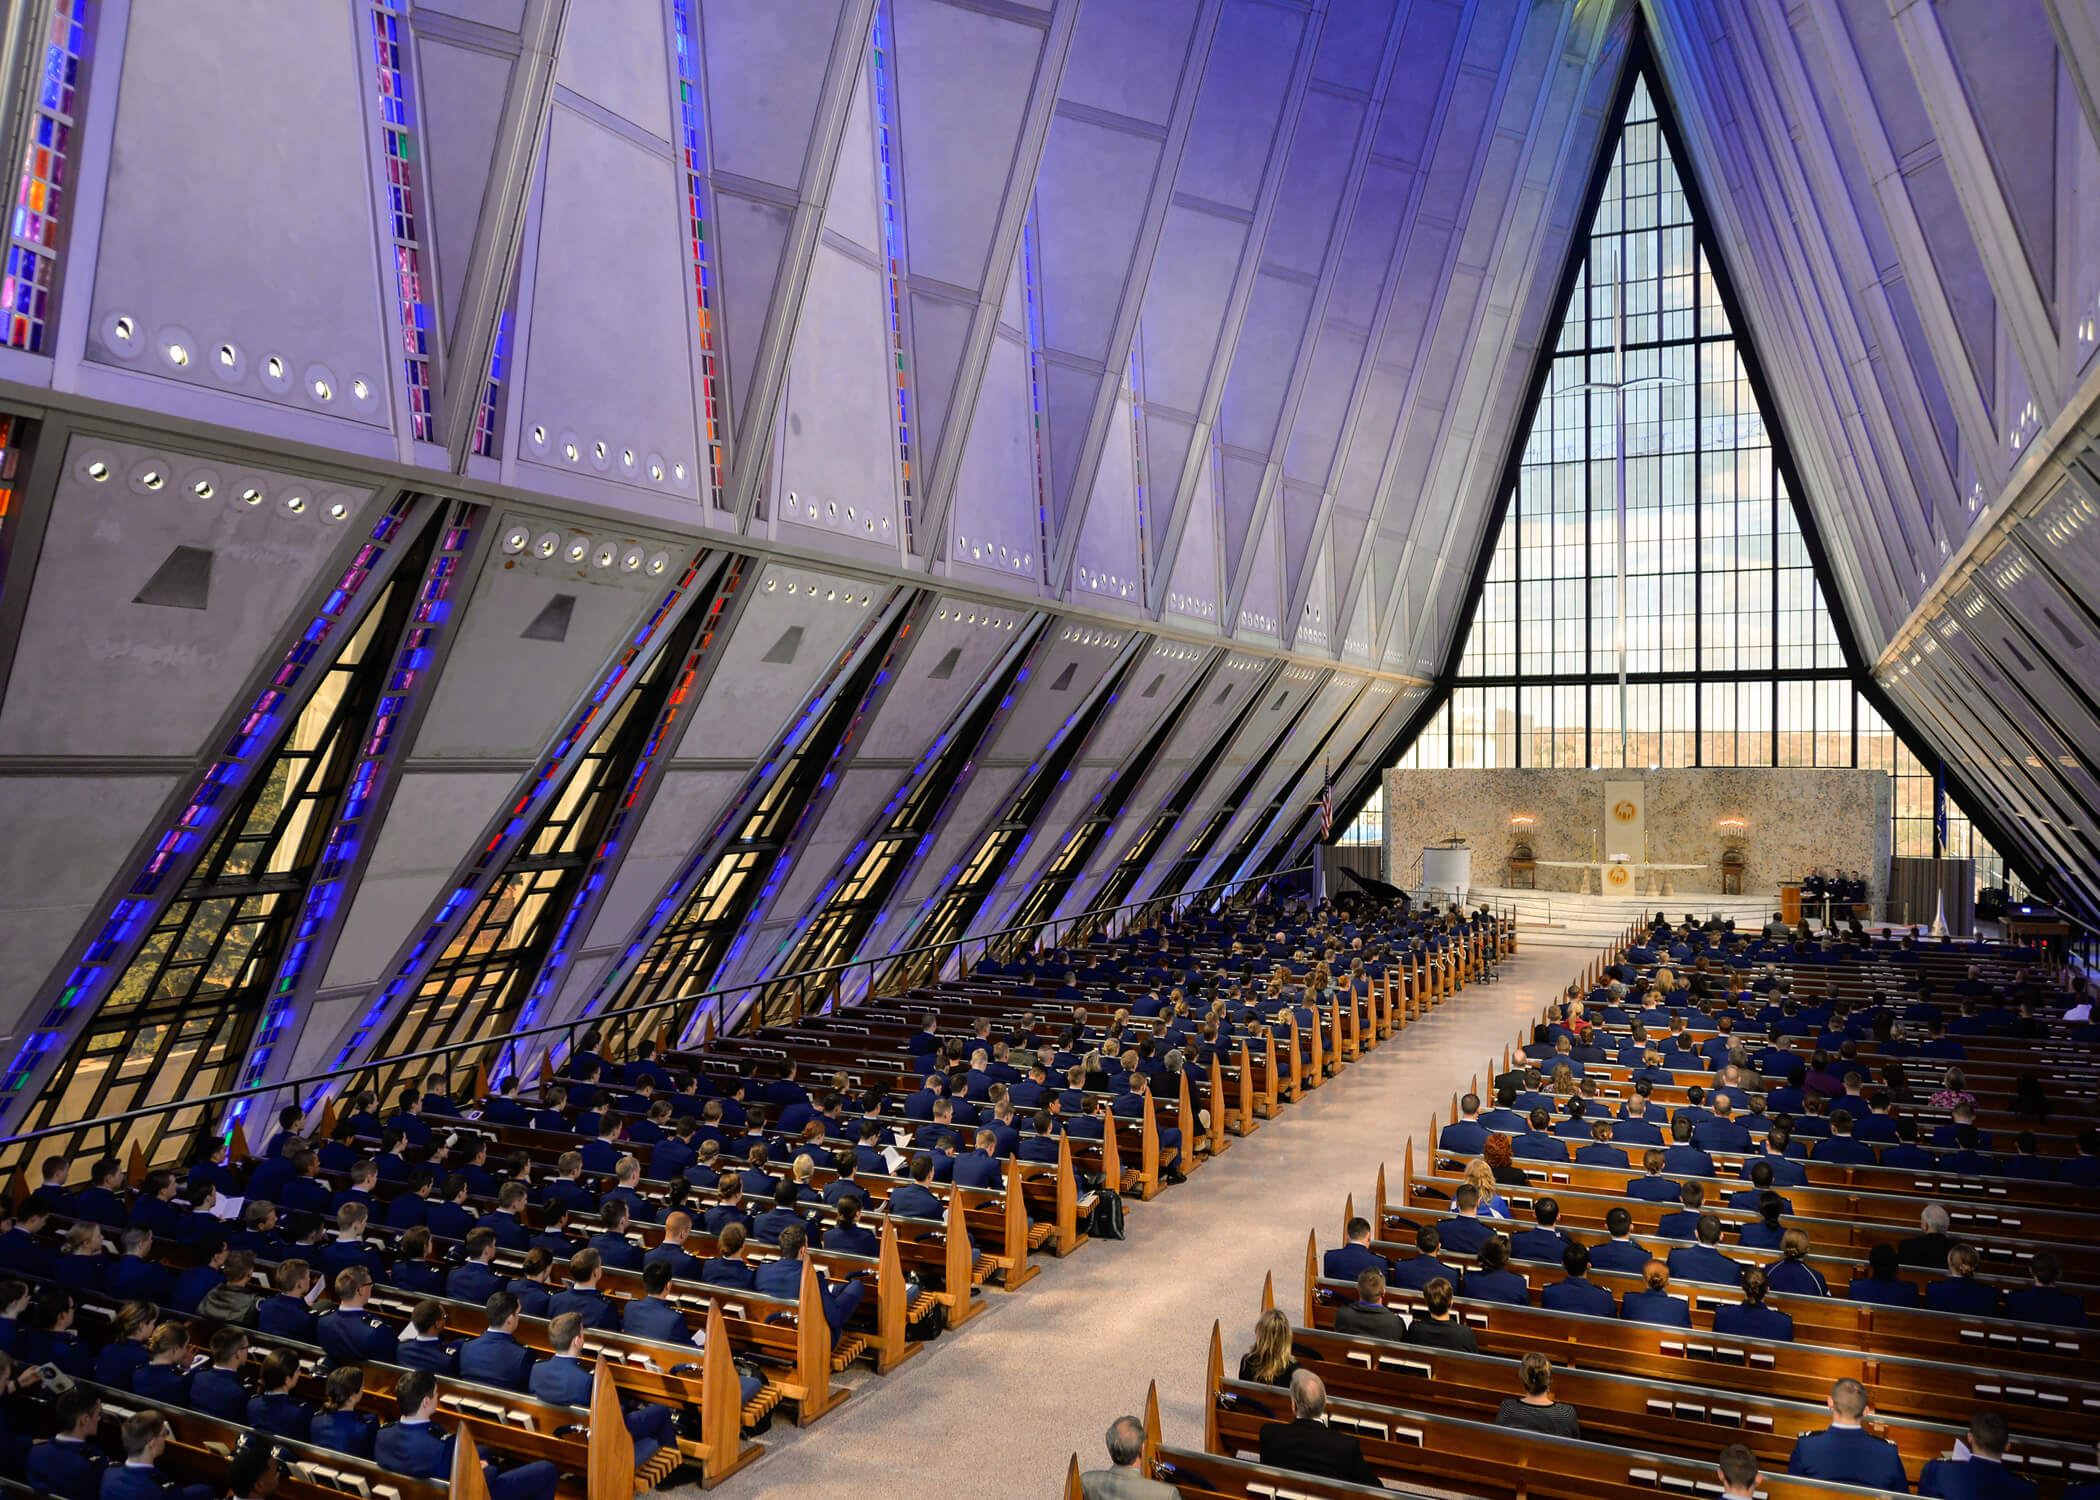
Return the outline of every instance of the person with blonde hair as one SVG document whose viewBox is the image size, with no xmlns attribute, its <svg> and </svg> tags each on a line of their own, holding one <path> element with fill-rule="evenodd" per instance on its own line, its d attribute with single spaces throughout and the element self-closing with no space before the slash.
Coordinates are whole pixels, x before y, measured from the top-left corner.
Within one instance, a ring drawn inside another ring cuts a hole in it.
<svg viewBox="0 0 2100 1500">
<path fill-rule="evenodd" d="M 1262 1313 L 1257 1322 L 1251 1348 L 1242 1356 L 1238 1377 L 1245 1382 L 1287 1387 L 1298 1367 L 1294 1359 L 1289 1318 L 1280 1309 L 1270 1308 Z"/>
<path fill-rule="evenodd" d="M 1477 1158 L 1465 1167 L 1463 1182 L 1475 1188 L 1478 1195 L 1479 1212 L 1482 1216 L 1508 1220 L 1513 1217 L 1509 1201 L 1497 1191 L 1497 1181 L 1493 1168 L 1485 1158 Z"/>
</svg>

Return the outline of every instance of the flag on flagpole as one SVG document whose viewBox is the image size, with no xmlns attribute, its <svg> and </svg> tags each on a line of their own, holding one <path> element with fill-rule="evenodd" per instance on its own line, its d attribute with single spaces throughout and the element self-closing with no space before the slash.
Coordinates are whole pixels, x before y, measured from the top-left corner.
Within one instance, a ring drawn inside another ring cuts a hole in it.
<svg viewBox="0 0 2100 1500">
<path fill-rule="evenodd" d="M 1334 803 L 1331 763 L 1323 764 L 1323 785 L 1321 797 L 1321 820 L 1323 841 L 1331 838 L 1333 829 Z"/>
</svg>

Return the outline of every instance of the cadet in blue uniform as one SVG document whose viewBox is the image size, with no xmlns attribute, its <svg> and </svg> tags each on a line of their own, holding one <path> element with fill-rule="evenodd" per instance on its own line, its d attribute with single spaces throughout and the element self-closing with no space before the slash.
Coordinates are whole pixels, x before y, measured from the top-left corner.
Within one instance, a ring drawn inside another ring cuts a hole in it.
<svg viewBox="0 0 2100 1500">
<path fill-rule="evenodd" d="M 1860 1423 L 1869 1410 L 1868 1392 L 1860 1382 L 1849 1377 L 1835 1382 L 1828 1399 L 1833 1421 L 1824 1431 L 1803 1434 L 1794 1445 L 1787 1468 L 1790 1475 L 1858 1485 L 1899 1494 L 1907 1492 L 1910 1485 L 1895 1443 L 1866 1432 Z"/>
<path fill-rule="evenodd" d="M 372 1459 L 378 1424 L 376 1417 L 356 1409 L 362 1397 L 364 1376 L 361 1367 L 345 1367 L 330 1372 L 324 1386 L 323 1410 L 311 1420 L 309 1439 L 315 1445 L 359 1458 Z"/>
<path fill-rule="evenodd" d="M 201 1483 L 181 1485 L 167 1479 L 156 1469 L 157 1461 L 165 1448 L 168 1431 L 166 1419 L 160 1411 L 149 1408 L 130 1417 L 121 1428 L 122 1464 L 108 1466 L 102 1473 L 98 1500 L 210 1500 L 216 1493 L 216 1486 Z"/>
<path fill-rule="evenodd" d="M 424 1371 L 411 1371 L 401 1376 L 395 1387 L 400 1419 L 378 1432 L 373 1458 L 384 1467 L 417 1478 L 449 1484 L 457 1439 L 434 1428 L 430 1420 L 436 1404 L 436 1378 Z M 552 1462 L 540 1461 L 524 1464 L 502 1473 L 484 1459 L 483 1470 L 493 1500 L 553 1500 L 559 1475 Z M 132 1500 L 128 1497 L 105 1496 L 105 1500 Z"/>
<path fill-rule="evenodd" d="M 508 1291 L 497 1291 L 485 1299 L 485 1332 L 464 1342 L 459 1351 L 459 1366 L 461 1377 L 519 1393 L 526 1392 L 535 1357 L 515 1337 L 519 1314 L 519 1299 Z"/>
<path fill-rule="evenodd" d="M 2002 1414 L 1986 1407 L 1972 1415 L 1968 1433 L 1970 1456 L 1966 1460 L 1936 1459 L 1929 1461 L 1919 1479 L 1918 1494 L 1945 1500 L 2036 1500 L 2037 1485 L 2005 1466 L 2004 1457 L 2008 1440 L 2007 1424 Z"/>
<path fill-rule="evenodd" d="M 370 1273 L 362 1266 L 351 1266 L 339 1274 L 334 1285 L 336 1308 L 316 1319 L 316 1339 L 333 1364 L 356 1364 L 372 1361 L 391 1363 L 396 1359 L 397 1339 L 393 1328 L 365 1310 L 372 1286 Z"/>
<path fill-rule="evenodd" d="M 102 1479 L 110 1463 L 95 1439 L 103 1411 L 97 1394 L 78 1385 L 55 1400 L 56 1436 L 33 1446 L 28 1452 L 24 1474 L 30 1487 L 57 1500 L 98 1500 Z"/>
<path fill-rule="evenodd" d="M 1791 1342 L 1795 1336 L 1792 1316 L 1765 1305 L 1769 1283 L 1766 1274 L 1761 1268 L 1752 1267 L 1742 1273 L 1741 1282 L 1744 1299 L 1741 1303 L 1722 1307 L 1715 1311 L 1712 1328 L 1717 1335 L 1732 1337 L 1749 1337 Z"/>
</svg>

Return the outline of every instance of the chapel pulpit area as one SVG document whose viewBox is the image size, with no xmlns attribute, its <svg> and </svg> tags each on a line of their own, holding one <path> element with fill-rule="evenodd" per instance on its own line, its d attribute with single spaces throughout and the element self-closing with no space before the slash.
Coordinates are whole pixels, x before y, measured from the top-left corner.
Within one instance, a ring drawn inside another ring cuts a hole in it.
<svg viewBox="0 0 2100 1500">
<path fill-rule="evenodd" d="M 1795 885 L 1818 871 L 1831 880 L 1856 871 L 1866 886 L 1866 900 L 1853 906 L 1862 922 L 1883 918 L 1890 881 L 1892 781 L 1885 771 L 1805 767 L 1630 770 L 1467 768 L 1387 771 L 1385 793 L 1387 869 L 1435 887 L 1462 870 L 1471 888 L 1516 888 L 1609 898 L 1676 901 L 1707 895 L 1759 900 L 1779 911 L 1781 884 Z M 1931 921 L 1930 909 L 1911 920 Z"/>
</svg>

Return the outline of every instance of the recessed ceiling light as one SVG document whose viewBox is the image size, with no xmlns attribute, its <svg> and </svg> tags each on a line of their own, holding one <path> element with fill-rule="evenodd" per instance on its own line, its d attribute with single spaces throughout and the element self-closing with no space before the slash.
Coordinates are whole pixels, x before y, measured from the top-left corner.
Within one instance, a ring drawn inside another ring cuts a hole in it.
<svg viewBox="0 0 2100 1500">
<path fill-rule="evenodd" d="M 178 367 L 186 367 L 191 359 L 187 347 L 179 342 L 170 342 L 166 348 L 167 356 L 171 363 Z"/>
<path fill-rule="evenodd" d="M 369 385 L 362 378 L 355 378 L 352 383 L 353 396 L 359 401 L 363 401 L 370 395 Z"/>
<path fill-rule="evenodd" d="M 244 503 L 252 506 L 260 504 L 265 497 L 263 491 L 257 486 L 248 486 L 243 489 L 240 497 Z"/>
<path fill-rule="evenodd" d="M 214 484 L 207 478 L 198 478 L 192 485 L 193 492 L 200 498 L 209 499 L 215 492 Z"/>
<path fill-rule="evenodd" d="M 157 490 L 163 487 L 164 479 L 159 470 L 149 469 L 141 474 L 140 481 L 148 490 Z"/>
<path fill-rule="evenodd" d="M 284 503 L 287 510 L 295 514 L 302 513 L 306 507 L 307 502 L 304 496 L 296 493 L 285 496 Z"/>
<path fill-rule="evenodd" d="M 238 353 L 232 344 L 222 344 L 217 352 L 220 365 L 231 368 L 238 363 Z"/>
<path fill-rule="evenodd" d="M 106 461 L 96 460 L 89 463 L 86 469 L 87 477 L 96 482 L 106 482 L 110 472 Z"/>
<path fill-rule="evenodd" d="M 316 398 L 325 402 L 332 400 L 333 392 L 332 386 L 326 379 L 317 377 L 312 382 L 312 391 Z"/>
</svg>

